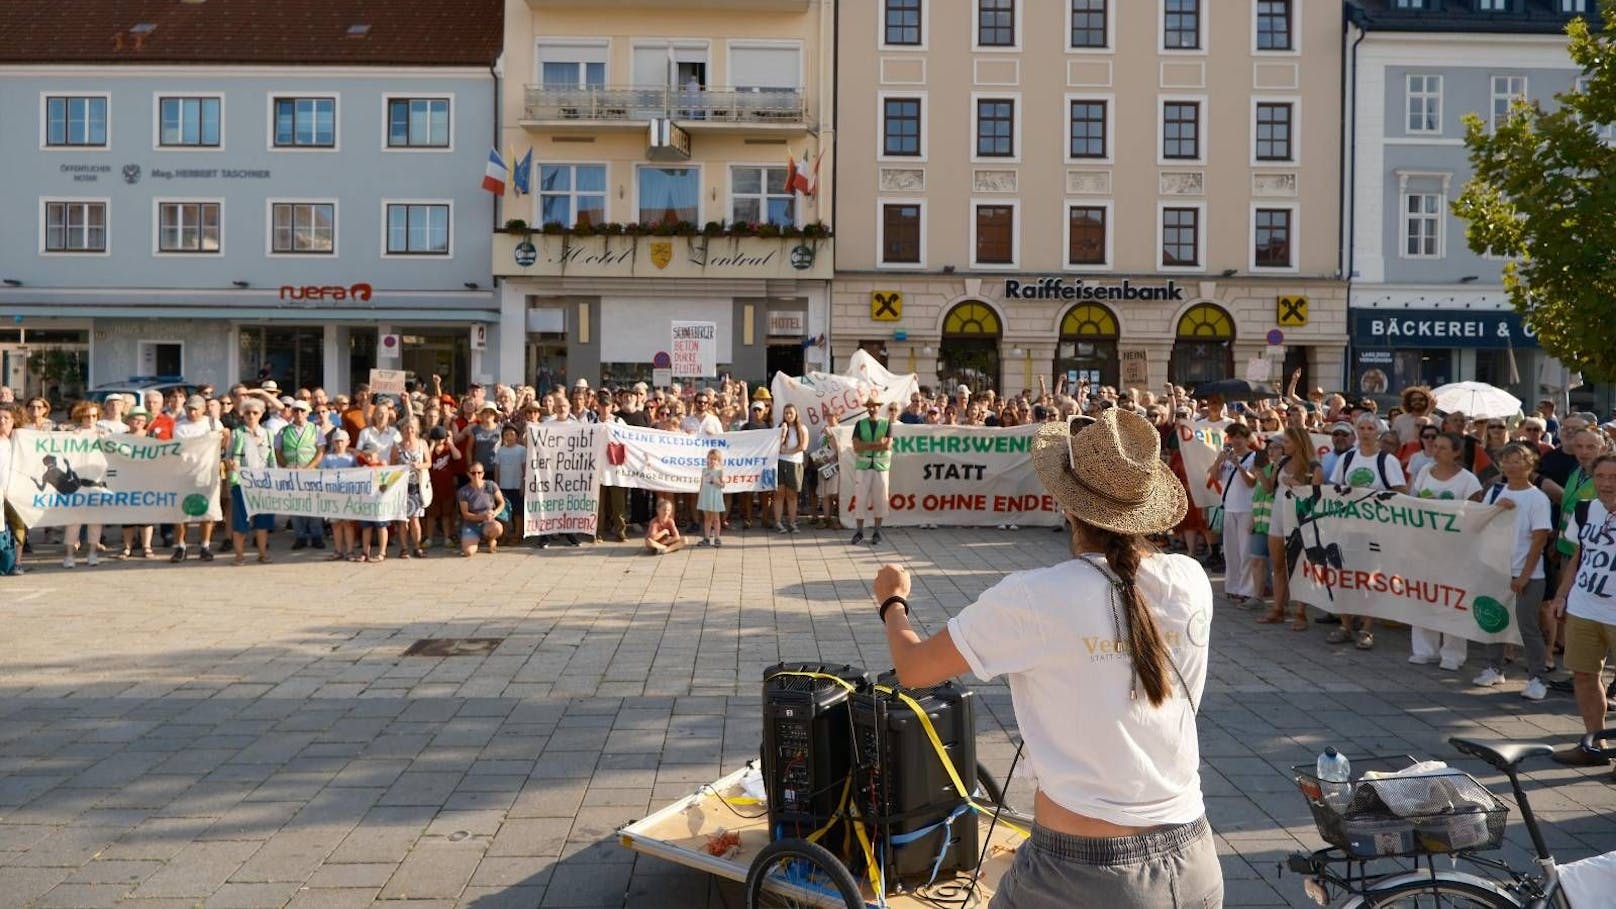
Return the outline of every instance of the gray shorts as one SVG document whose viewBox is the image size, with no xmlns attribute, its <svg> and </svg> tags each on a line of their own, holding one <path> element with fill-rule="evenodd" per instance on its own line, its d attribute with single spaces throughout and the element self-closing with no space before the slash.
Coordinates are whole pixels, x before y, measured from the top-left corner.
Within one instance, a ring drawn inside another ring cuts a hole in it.
<svg viewBox="0 0 1616 909">
<path fill-rule="evenodd" d="M 1083 906 L 1110 909 L 1216 909 L 1223 906 L 1223 877 L 1210 827 L 1205 819 L 1138 836 L 1118 838 L 1090 838 L 1057 833 L 1035 825 L 1031 841 L 1018 848 L 1012 869 L 1001 881 L 988 909 L 1078 909 Z"/>
</svg>

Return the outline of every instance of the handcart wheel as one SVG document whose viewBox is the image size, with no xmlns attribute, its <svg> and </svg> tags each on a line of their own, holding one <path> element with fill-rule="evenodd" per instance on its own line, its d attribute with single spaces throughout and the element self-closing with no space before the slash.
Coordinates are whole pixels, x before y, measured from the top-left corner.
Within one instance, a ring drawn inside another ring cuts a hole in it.
<svg viewBox="0 0 1616 909">
<path fill-rule="evenodd" d="M 988 803 L 996 806 L 1005 807 L 1002 787 L 994 776 L 979 760 L 975 769 L 977 787 L 979 792 Z"/>
<path fill-rule="evenodd" d="M 798 909 L 803 906 L 821 909 L 865 909 L 866 905 L 857 882 L 848 868 L 825 848 L 801 839 L 782 839 L 762 848 L 749 866 L 745 882 L 745 909 Z"/>
</svg>

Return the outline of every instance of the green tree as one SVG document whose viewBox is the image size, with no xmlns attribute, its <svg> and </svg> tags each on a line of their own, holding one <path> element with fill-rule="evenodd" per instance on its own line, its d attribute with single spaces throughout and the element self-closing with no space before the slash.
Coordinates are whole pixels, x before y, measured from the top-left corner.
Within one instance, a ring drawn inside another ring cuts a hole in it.
<svg viewBox="0 0 1616 909">
<path fill-rule="evenodd" d="M 1568 24 L 1570 58 L 1586 75 L 1585 85 L 1557 96 L 1557 107 L 1547 111 L 1535 103 L 1517 102 L 1506 120 L 1493 129 L 1476 114 L 1465 116 L 1465 141 L 1474 175 L 1452 207 L 1455 215 L 1467 221 L 1467 245 L 1477 253 L 1508 257 L 1502 276 L 1510 301 L 1536 333 L 1544 349 L 1591 380 L 1616 380 L 1616 143 L 1605 137 L 1616 133 L 1609 125 L 1616 121 L 1616 0 L 1601 0 L 1605 28 L 1596 33 L 1581 16 Z"/>
</svg>

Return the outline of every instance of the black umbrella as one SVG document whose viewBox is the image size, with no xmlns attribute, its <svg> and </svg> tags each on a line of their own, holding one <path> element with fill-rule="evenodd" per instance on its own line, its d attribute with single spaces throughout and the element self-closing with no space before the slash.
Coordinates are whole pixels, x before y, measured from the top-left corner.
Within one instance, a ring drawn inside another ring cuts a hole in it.
<svg viewBox="0 0 1616 909">
<path fill-rule="evenodd" d="M 1247 401 L 1280 396 L 1275 389 L 1264 383 L 1256 383 L 1243 379 L 1226 379 L 1201 383 L 1193 391 L 1193 397 L 1201 399 L 1217 396 L 1230 401 L 1234 400 Z"/>
</svg>

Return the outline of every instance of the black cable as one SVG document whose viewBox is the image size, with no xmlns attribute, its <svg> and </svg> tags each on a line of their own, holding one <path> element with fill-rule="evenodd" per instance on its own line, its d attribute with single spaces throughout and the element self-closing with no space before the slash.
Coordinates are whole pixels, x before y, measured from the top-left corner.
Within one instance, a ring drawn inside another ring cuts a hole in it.
<svg viewBox="0 0 1616 909">
<path fill-rule="evenodd" d="M 705 790 L 709 792 L 730 812 L 740 818 L 750 820 L 766 817 L 768 812 L 766 807 L 760 814 L 745 814 L 736 809 L 731 803 L 710 784 L 704 783 L 698 787 L 698 791 Z"/>
</svg>

